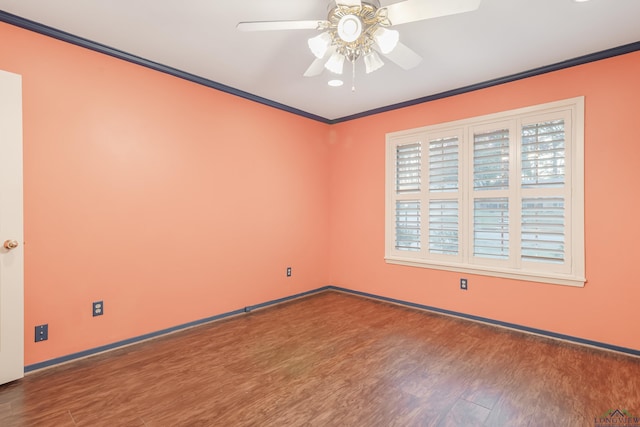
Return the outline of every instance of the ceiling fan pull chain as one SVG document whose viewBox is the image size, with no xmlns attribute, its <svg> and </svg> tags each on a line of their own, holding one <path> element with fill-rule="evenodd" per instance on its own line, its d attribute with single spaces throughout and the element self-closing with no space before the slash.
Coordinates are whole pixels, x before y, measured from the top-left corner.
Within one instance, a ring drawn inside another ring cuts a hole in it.
<svg viewBox="0 0 640 427">
<path fill-rule="evenodd" d="M 356 72 L 356 68 L 355 61 L 352 61 L 352 92 L 355 92 L 355 84 Z"/>
</svg>

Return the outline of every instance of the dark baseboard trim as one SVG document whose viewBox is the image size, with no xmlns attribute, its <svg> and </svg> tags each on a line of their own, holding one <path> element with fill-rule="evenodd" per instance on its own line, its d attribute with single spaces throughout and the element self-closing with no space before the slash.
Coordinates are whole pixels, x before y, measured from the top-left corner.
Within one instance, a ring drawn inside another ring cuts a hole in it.
<svg viewBox="0 0 640 427">
<path fill-rule="evenodd" d="M 551 72 L 629 53 L 640 50 L 640 41 L 589 54 L 504 77 L 494 79 L 452 90 L 370 110 L 336 119 L 329 119 L 252 94 L 208 79 L 131 54 L 42 24 L 0 10 L 0 21 L 98 52 L 139 65 L 243 98 L 326 124 L 336 124 L 402 108 L 458 95 Z"/>
<path fill-rule="evenodd" d="M 323 287 L 231 311 L 142 335 L 45 361 L 25 366 L 24 372 L 28 373 L 61 364 L 70 362 L 158 337 L 200 325 L 266 308 L 297 299 L 327 291 L 335 291 L 421 310 L 442 314 L 510 329 L 577 344 L 634 356 L 640 357 L 640 350 L 622 347 L 543 330 L 449 310 L 372 294 L 331 285 Z"/>
<path fill-rule="evenodd" d="M 179 331 L 223 319 L 230 317 L 248 313 L 255 310 L 265 308 L 310 295 L 328 290 L 331 287 L 327 286 L 278 299 L 265 302 L 209 317 L 168 328 L 101 346 L 60 357 L 29 365 L 25 366 L 24 372 L 27 373 L 95 355 L 101 353 L 137 343 Z"/>
<path fill-rule="evenodd" d="M 352 290 L 335 286 L 328 286 L 328 290 L 336 291 L 408 307 L 456 317 L 477 322 L 488 324 L 541 336 L 605 350 L 621 353 L 628 355 L 640 357 L 640 350 L 617 346 L 581 338 L 520 325 L 482 317 L 444 309 L 401 300 L 381 296 L 364 292 Z"/>
</svg>

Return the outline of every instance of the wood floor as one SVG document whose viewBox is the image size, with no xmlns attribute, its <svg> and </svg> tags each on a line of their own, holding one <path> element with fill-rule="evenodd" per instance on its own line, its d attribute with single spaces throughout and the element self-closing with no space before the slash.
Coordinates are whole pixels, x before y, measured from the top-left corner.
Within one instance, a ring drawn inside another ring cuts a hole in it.
<svg viewBox="0 0 640 427">
<path fill-rule="evenodd" d="M 228 320 L 206 325 L 33 374 L 0 388 L 0 426 L 418 426 L 594 426 L 596 418 L 613 408 L 640 416 L 640 359 L 572 345 L 445 316 L 437 315 L 335 292 L 326 292 Z"/>
</svg>

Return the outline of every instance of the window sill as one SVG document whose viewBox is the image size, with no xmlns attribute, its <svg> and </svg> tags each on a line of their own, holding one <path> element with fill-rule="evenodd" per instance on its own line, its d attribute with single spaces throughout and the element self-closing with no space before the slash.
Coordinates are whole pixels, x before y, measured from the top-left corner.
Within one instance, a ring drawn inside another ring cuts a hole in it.
<svg viewBox="0 0 640 427">
<path fill-rule="evenodd" d="M 495 277 L 512 279 L 533 282 L 578 287 L 584 287 L 586 281 L 585 277 L 581 277 L 559 274 L 508 270 L 492 267 L 492 268 L 476 266 L 441 263 L 437 263 L 424 260 L 409 259 L 386 256 L 385 261 L 390 264 L 402 265 L 416 267 L 474 274 Z"/>
</svg>

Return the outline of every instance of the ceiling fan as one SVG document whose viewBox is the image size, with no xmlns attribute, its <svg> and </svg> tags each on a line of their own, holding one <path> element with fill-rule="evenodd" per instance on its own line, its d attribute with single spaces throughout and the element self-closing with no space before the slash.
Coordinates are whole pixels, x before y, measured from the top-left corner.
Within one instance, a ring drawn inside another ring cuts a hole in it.
<svg viewBox="0 0 640 427">
<path fill-rule="evenodd" d="M 382 67 L 384 63 L 379 54 L 387 58 L 405 70 L 411 69 L 419 64 L 422 59 L 417 53 L 399 41 L 399 32 L 388 27 L 449 15 L 457 14 L 475 10 L 479 7 L 481 0 L 405 0 L 382 7 L 379 0 L 330 0 L 329 9 L 327 20 L 259 21 L 237 23 L 237 29 L 245 31 L 296 30 L 317 30 L 323 32 L 308 40 L 308 46 L 316 58 L 304 74 L 305 77 L 317 76 L 327 69 L 336 74 L 342 74 L 345 60 L 351 62 L 355 73 L 355 62 L 362 56 L 366 73 L 370 73 Z"/>
</svg>

